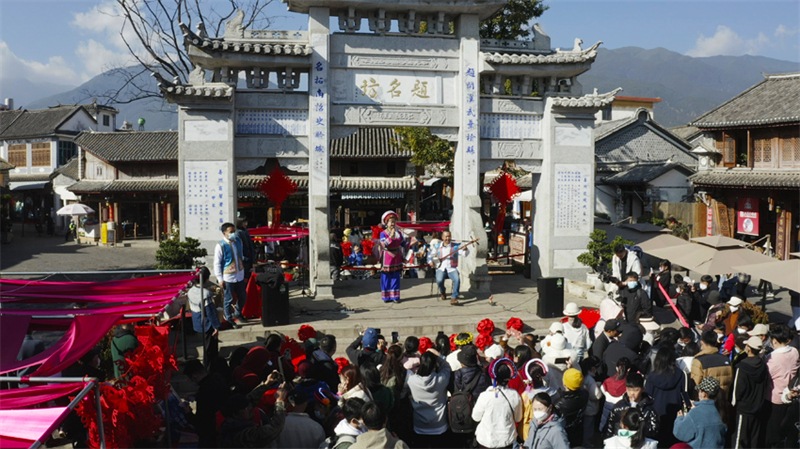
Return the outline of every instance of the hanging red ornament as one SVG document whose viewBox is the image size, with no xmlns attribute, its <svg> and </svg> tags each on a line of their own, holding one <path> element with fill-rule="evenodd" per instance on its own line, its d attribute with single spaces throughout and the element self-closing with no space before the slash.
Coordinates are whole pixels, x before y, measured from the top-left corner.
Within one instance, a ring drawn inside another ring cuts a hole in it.
<svg viewBox="0 0 800 449">
<path fill-rule="evenodd" d="M 280 217 L 281 204 L 291 195 L 297 191 L 297 184 L 290 178 L 284 174 L 278 164 L 272 172 L 259 183 L 258 188 L 261 193 L 270 200 L 275 203 L 275 210 L 272 221 L 274 226 L 279 226 L 281 222 Z"/>
<path fill-rule="evenodd" d="M 495 221 L 494 231 L 499 232 L 503 229 L 506 212 L 506 204 L 511 201 L 521 193 L 515 178 L 506 171 L 501 170 L 500 174 L 490 183 L 488 188 L 492 196 L 498 203 L 498 212 Z"/>
</svg>

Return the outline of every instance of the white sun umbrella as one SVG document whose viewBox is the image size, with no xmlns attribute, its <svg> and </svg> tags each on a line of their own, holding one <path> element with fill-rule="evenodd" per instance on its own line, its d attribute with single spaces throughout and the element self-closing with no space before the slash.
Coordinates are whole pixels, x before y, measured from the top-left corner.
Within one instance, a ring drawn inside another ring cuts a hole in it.
<svg viewBox="0 0 800 449">
<path fill-rule="evenodd" d="M 656 249 L 653 253 L 676 264 L 703 274 L 713 275 L 737 272 L 736 266 L 771 262 L 775 260 L 749 249 L 736 246 L 730 246 L 722 248 L 715 248 L 699 243 L 689 243 L 682 245 Z"/>
<path fill-rule="evenodd" d="M 62 207 L 57 211 L 57 215 L 73 216 L 82 215 L 87 215 L 96 212 L 90 207 L 80 203 L 73 203 Z"/>
<path fill-rule="evenodd" d="M 752 275 L 754 277 L 765 280 L 785 288 L 795 291 L 800 292 L 800 259 L 780 260 L 771 259 L 773 261 L 758 264 L 738 265 L 733 267 L 738 271 Z"/>
</svg>

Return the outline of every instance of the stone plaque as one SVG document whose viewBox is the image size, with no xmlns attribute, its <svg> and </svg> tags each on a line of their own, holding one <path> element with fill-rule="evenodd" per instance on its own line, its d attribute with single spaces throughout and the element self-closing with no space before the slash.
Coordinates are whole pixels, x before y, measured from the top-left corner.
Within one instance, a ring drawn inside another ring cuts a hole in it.
<svg viewBox="0 0 800 449">
<path fill-rule="evenodd" d="M 223 141 L 227 142 L 229 140 L 228 123 L 226 120 L 186 120 L 184 123 L 184 141 Z"/>
<path fill-rule="evenodd" d="M 558 269 L 563 269 L 580 268 L 581 266 L 577 260 L 577 257 L 585 251 L 584 249 L 577 249 L 575 250 L 553 250 L 553 268 Z"/>
<path fill-rule="evenodd" d="M 344 113 L 345 125 L 357 125 L 366 124 L 371 125 L 408 126 L 427 125 L 436 126 L 445 125 L 448 120 L 448 113 L 446 109 L 432 108 L 390 107 L 347 107 Z"/>
<path fill-rule="evenodd" d="M 349 57 L 349 67 L 366 68 L 414 69 L 442 70 L 447 68 L 447 61 L 432 57 L 415 57 L 393 56 L 375 56 L 353 55 Z"/>
<path fill-rule="evenodd" d="M 428 75 L 359 73 L 354 76 L 353 94 L 351 101 L 362 104 L 392 104 L 415 105 L 442 104 L 441 85 L 441 77 Z"/>
<path fill-rule="evenodd" d="M 483 138 L 492 139 L 541 139 L 541 116 L 537 115 L 505 114 L 497 113 L 480 114 L 480 133 Z"/>
<path fill-rule="evenodd" d="M 236 109 L 236 115 L 237 119 L 236 124 L 236 133 L 240 135 L 281 135 L 304 136 L 308 135 L 308 110 L 253 109 Z"/>
<path fill-rule="evenodd" d="M 562 126 L 555 126 L 555 144 L 559 146 L 590 146 L 592 143 L 592 129 L 588 127 Z"/>
<path fill-rule="evenodd" d="M 554 213 L 554 236 L 589 236 L 593 223 L 593 211 L 594 205 L 590 203 L 590 189 L 594 188 L 590 184 L 592 165 L 588 164 L 555 164 L 555 178 L 554 192 L 555 196 Z"/>
<path fill-rule="evenodd" d="M 226 181 L 229 177 L 227 161 L 185 161 L 182 181 L 184 184 L 184 198 L 182 202 L 186 226 L 185 235 L 204 240 L 213 240 L 219 236 L 219 226 L 232 218 L 227 216 L 229 204 L 230 193 Z"/>
</svg>

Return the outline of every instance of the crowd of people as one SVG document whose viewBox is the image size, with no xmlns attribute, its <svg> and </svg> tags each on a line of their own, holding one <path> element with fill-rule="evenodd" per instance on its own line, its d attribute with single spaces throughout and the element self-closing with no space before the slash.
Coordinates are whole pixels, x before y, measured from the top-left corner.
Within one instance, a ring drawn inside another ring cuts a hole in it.
<svg viewBox="0 0 800 449">
<path fill-rule="evenodd" d="M 747 301 L 734 296 L 709 313 L 714 316 L 691 327 L 663 328 L 646 312 L 631 310 L 611 299 L 601 305 L 599 322 L 590 330 L 580 317 L 582 309 L 572 302 L 565 306 L 564 319 L 552 323 L 546 335 L 523 334 L 510 326 L 504 335 L 489 336 L 479 328 L 480 336 L 467 331 L 448 336 L 441 332 L 433 339 L 415 336 L 385 338 L 379 329 L 369 327 L 345 348 L 346 357 L 335 358 L 339 345 L 335 336 L 317 333 L 303 342 L 305 357 L 292 361 L 280 350 L 285 337 L 272 333 L 263 346 L 236 349 L 229 361 L 217 356 L 206 369 L 200 362 L 188 362 L 183 372 L 198 384 L 195 424 L 201 447 L 396 448 L 556 448 L 579 447 L 633 448 L 678 447 L 709 448 L 736 447 L 796 447 L 800 387 L 797 331 L 782 323 L 754 323 L 743 305 Z M 732 315 L 734 326 L 727 330 Z"/>
</svg>

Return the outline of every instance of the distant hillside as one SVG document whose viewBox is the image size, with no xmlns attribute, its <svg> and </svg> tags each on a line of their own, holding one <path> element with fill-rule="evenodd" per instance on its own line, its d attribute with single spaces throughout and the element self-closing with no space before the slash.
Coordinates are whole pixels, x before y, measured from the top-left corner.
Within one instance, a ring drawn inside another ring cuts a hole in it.
<svg viewBox="0 0 800 449">
<path fill-rule="evenodd" d="M 652 97 L 660 97 L 663 101 L 655 106 L 655 118 L 658 123 L 668 127 L 683 125 L 689 122 L 761 81 L 765 72 L 770 74 L 800 71 L 800 64 L 757 56 L 722 56 L 699 58 L 690 57 L 661 48 L 647 50 L 636 47 L 626 47 L 612 50 L 600 49 L 591 70 L 579 78 L 586 91 L 590 91 L 596 86 L 601 93 L 621 86 L 624 90 L 620 95 Z"/>
<path fill-rule="evenodd" d="M 763 79 L 763 73 L 780 73 L 800 71 L 800 64 L 757 56 L 722 56 L 702 58 L 693 58 L 661 48 L 647 50 L 635 46 L 609 50 L 601 48 L 591 70 L 579 78 L 585 91 L 590 92 L 594 87 L 603 92 L 623 87 L 622 95 L 652 97 L 660 97 L 663 101 L 655 106 L 655 117 L 658 123 L 668 127 L 683 125 L 740 93 Z M 146 118 L 146 129 L 151 130 L 177 129 L 176 107 L 159 99 L 148 99 L 126 104 L 113 105 L 120 110 L 118 126 L 124 119 L 134 123 L 140 117 Z M 117 88 L 122 82 L 120 75 L 106 72 L 72 90 L 25 104 L 16 101 L 17 105 L 29 109 L 42 108 L 58 104 L 86 103 L 99 93 L 107 92 Z M 155 87 L 155 80 L 143 73 L 143 80 Z"/>
<path fill-rule="evenodd" d="M 109 105 L 121 110 L 116 120 L 119 128 L 125 120 L 135 124 L 138 118 L 142 117 L 146 119 L 145 130 L 177 130 L 177 106 L 169 103 L 160 98 L 149 98 L 127 103 Z M 102 97 L 104 93 L 118 90 L 125 80 L 121 73 L 109 71 L 95 77 L 74 89 L 34 101 L 26 105 L 21 105 L 28 109 L 41 109 L 60 104 L 91 103 L 94 97 L 98 97 L 98 103 L 104 103 Z M 155 89 L 156 83 L 149 73 L 138 75 L 141 81 L 150 85 Z M 122 98 L 130 98 L 131 92 L 123 92 Z"/>
<path fill-rule="evenodd" d="M 28 105 L 35 100 L 39 99 L 43 96 L 53 95 L 71 88 L 69 85 L 63 85 L 51 83 L 33 83 L 27 79 L 17 78 L 3 78 L 0 84 L 0 100 L 10 98 L 14 100 L 14 109 L 22 108 L 29 109 Z"/>
</svg>

